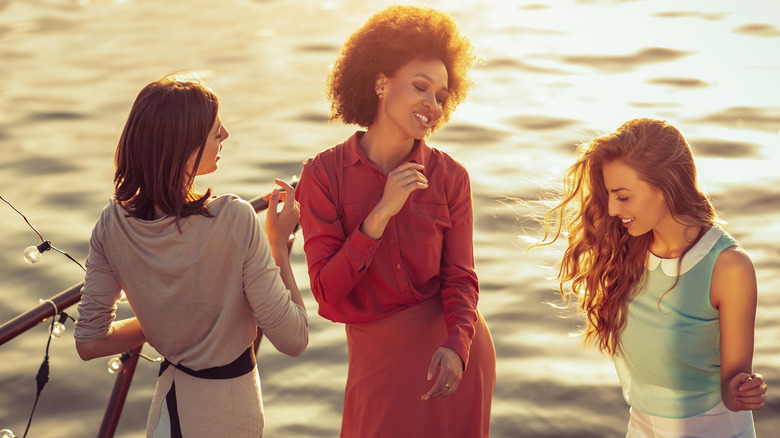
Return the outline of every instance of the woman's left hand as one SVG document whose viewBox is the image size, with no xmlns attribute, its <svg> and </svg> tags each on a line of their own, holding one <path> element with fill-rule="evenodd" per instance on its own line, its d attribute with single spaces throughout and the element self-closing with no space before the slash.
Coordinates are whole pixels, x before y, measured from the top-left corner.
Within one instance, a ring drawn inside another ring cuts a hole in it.
<svg viewBox="0 0 780 438">
<path fill-rule="evenodd" d="M 272 249 L 283 248 L 287 248 L 287 242 L 294 230 L 300 215 L 300 207 L 298 202 L 294 200 L 295 189 L 291 185 L 280 179 L 275 179 L 275 182 L 285 190 L 282 192 L 276 189 L 269 195 L 267 196 L 269 203 L 266 214 L 265 229 L 266 236 Z M 279 212 L 277 206 L 279 202 L 285 203 Z"/>
<path fill-rule="evenodd" d="M 420 398 L 423 400 L 438 399 L 447 397 L 455 392 L 462 378 L 464 365 L 459 355 L 449 348 L 444 347 L 440 347 L 434 354 L 428 369 L 427 380 L 431 380 L 436 373 L 437 367 L 439 371 L 438 376 L 432 388 Z"/>
</svg>

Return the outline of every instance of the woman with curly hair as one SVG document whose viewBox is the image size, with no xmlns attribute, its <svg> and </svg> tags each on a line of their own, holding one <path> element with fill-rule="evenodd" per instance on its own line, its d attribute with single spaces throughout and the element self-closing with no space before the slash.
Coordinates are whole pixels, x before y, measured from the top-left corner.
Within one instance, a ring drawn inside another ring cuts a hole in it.
<svg viewBox="0 0 780 438">
<path fill-rule="evenodd" d="M 579 146 L 577 160 L 565 173 L 563 200 L 545 216 L 545 244 L 553 243 L 564 231 L 568 233 L 568 247 L 564 253 L 558 277 L 564 294 L 564 283 L 571 282 L 571 293 L 579 298 L 579 307 L 587 313 L 586 338 L 613 359 L 630 412 L 627 437 L 755 437 L 751 411 L 764 407 L 766 386 L 761 375 L 752 373 L 752 363 L 757 292 L 755 269 L 749 257 L 717 220 L 715 210 L 705 194 L 697 187 L 695 166 L 689 145 L 676 128 L 660 120 L 638 119 L 626 122 L 613 133 Z"/>
<path fill-rule="evenodd" d="M 460 33 L 451 16 L 434 9 L 394 5 L 375 14 L 347 40 L 328 80 L 333 119 L 367 128 L 306 162 L 295 195 L 301 206 L 301 223 L 312 291 L 319 305 L 319 314 L 332 321 L 346 323 L 349 359 L 341 437 L 488 437 L 490 409 L 495 379 L 495 352 L 490 334 L 477 308 L 478 285 L 473 256 L 473 215 L 469 176 L 464 166 L 443 152 L 426 145 L 425 138 L 448 120 L 453 110 L 464 99 L 470 83 L 466 73 L 475 60 L 470 42 Z"/>
</svg>

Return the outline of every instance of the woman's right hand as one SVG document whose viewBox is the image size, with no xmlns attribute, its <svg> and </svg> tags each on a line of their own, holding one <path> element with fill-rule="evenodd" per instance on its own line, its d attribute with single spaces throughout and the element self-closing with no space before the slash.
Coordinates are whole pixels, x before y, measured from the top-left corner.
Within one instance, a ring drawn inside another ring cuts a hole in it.
<svg viewBox="0 0 780 438">
<path fill-rule="evenodd" d="M 284 189 L 283 193 L 275 188 L 269 197 L 269 205 L 267 211 L 265 223 L 265 232 L 269 242 L 273 248 L 277 248 L 282 247 L 286 249 L 288 240 L 298 222 L 300 214 L 300 207 L 298 202 L 294 198 L 294 193 L 295 189 L 286 182 L 280 179 L 275 179 L 275 182 Z M 281 210 L 277 212 L 277 206 L 280 200 L 284 202 Z"/>
<path fill-rule="evenodd" d="M 729 396 L 732 400 L 730 409 L 734 411 L 743 410 L 759 410 L 764 407 L 766 400 L 767 385 L 764 381 L 762 374 L 753 374 L 741 373 L 733 377 L 729 384 Z"/>
<path fill-rule="evenodd" d="M 412 191 L 428 187 L 428 181 L 421 171 L 424 169 L 424 166 L 413 162 L 405 162 L 394 169 L 388 174 L 387 181 L 385 185 L 383 196 L 378 205 L 383 207 L 388 215 L 391 217 L 398 213 L 405 203 Z"/>
<path fill-rule="evenodd" d="M 428 188 L 428 179 L 421 173 L 425 166 L 411 162 L 405 162 L 394 169 L 389 173 L 386 181 L 382 198 L 362 224 L 360 230 L 369 237 L 375 240 L 380 239 L 390 218 L 397 214 L 406 202 L 409 196 L 414 190 Z"/>
</svg>

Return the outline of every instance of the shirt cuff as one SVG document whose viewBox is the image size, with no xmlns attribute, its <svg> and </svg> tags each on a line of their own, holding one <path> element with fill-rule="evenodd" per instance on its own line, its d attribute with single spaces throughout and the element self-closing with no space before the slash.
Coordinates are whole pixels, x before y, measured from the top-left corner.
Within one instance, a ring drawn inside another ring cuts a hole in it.
<svg viewBox="0 0 780 438">
<path fill-rule="evenodd" d="M 372 257 L 376 252 L 380 244 L 381 240 L 375 240 L 369 237 L 362 232 L 358 229 L 353 233 L 351 241 L 351 245 L 355 249 L 363 254 L 368 257 Z"/>
<path fill-rule="evenodd" d="M 458 354 L 463 362 L 464 370 L 466 369 L 468 363 L 469 355 L 470 343 L 461 337 L 457 336 L 452 336 L 446 340 L 442 346 L 443 347 L 448 348 L 452 350 L 457 354 Z"/>
</svg>

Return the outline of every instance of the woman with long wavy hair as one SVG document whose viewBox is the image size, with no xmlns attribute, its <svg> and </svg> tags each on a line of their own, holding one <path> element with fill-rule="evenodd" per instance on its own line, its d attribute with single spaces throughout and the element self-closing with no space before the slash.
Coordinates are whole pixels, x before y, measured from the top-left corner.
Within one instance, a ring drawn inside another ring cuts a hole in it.
<svg viewBox="0 0 780 438">
<path fill-rule="evenodd" d="M 755 437 L 751 411 L 763 408 L 767 387 L 761 375 L 753 373 L 752 366 L 757 289 L 755 270 L 749 257 L 718 221 L 713 206 L 697 184 L 694 160 L 688 143 L 675 127 L 657 119 L 630 119 L 612 133 L 578 147 L 577 160 L 565 173 L 562 199 L 545 217 L 545 245 L 567 234 L 568 246 L 562 258 L 558 279 L 564 296 L 567 282 L 587 317 L 585 339 L 613 358 L 626 402 L 631 406 L 627 437 Z"/>
</svg>

